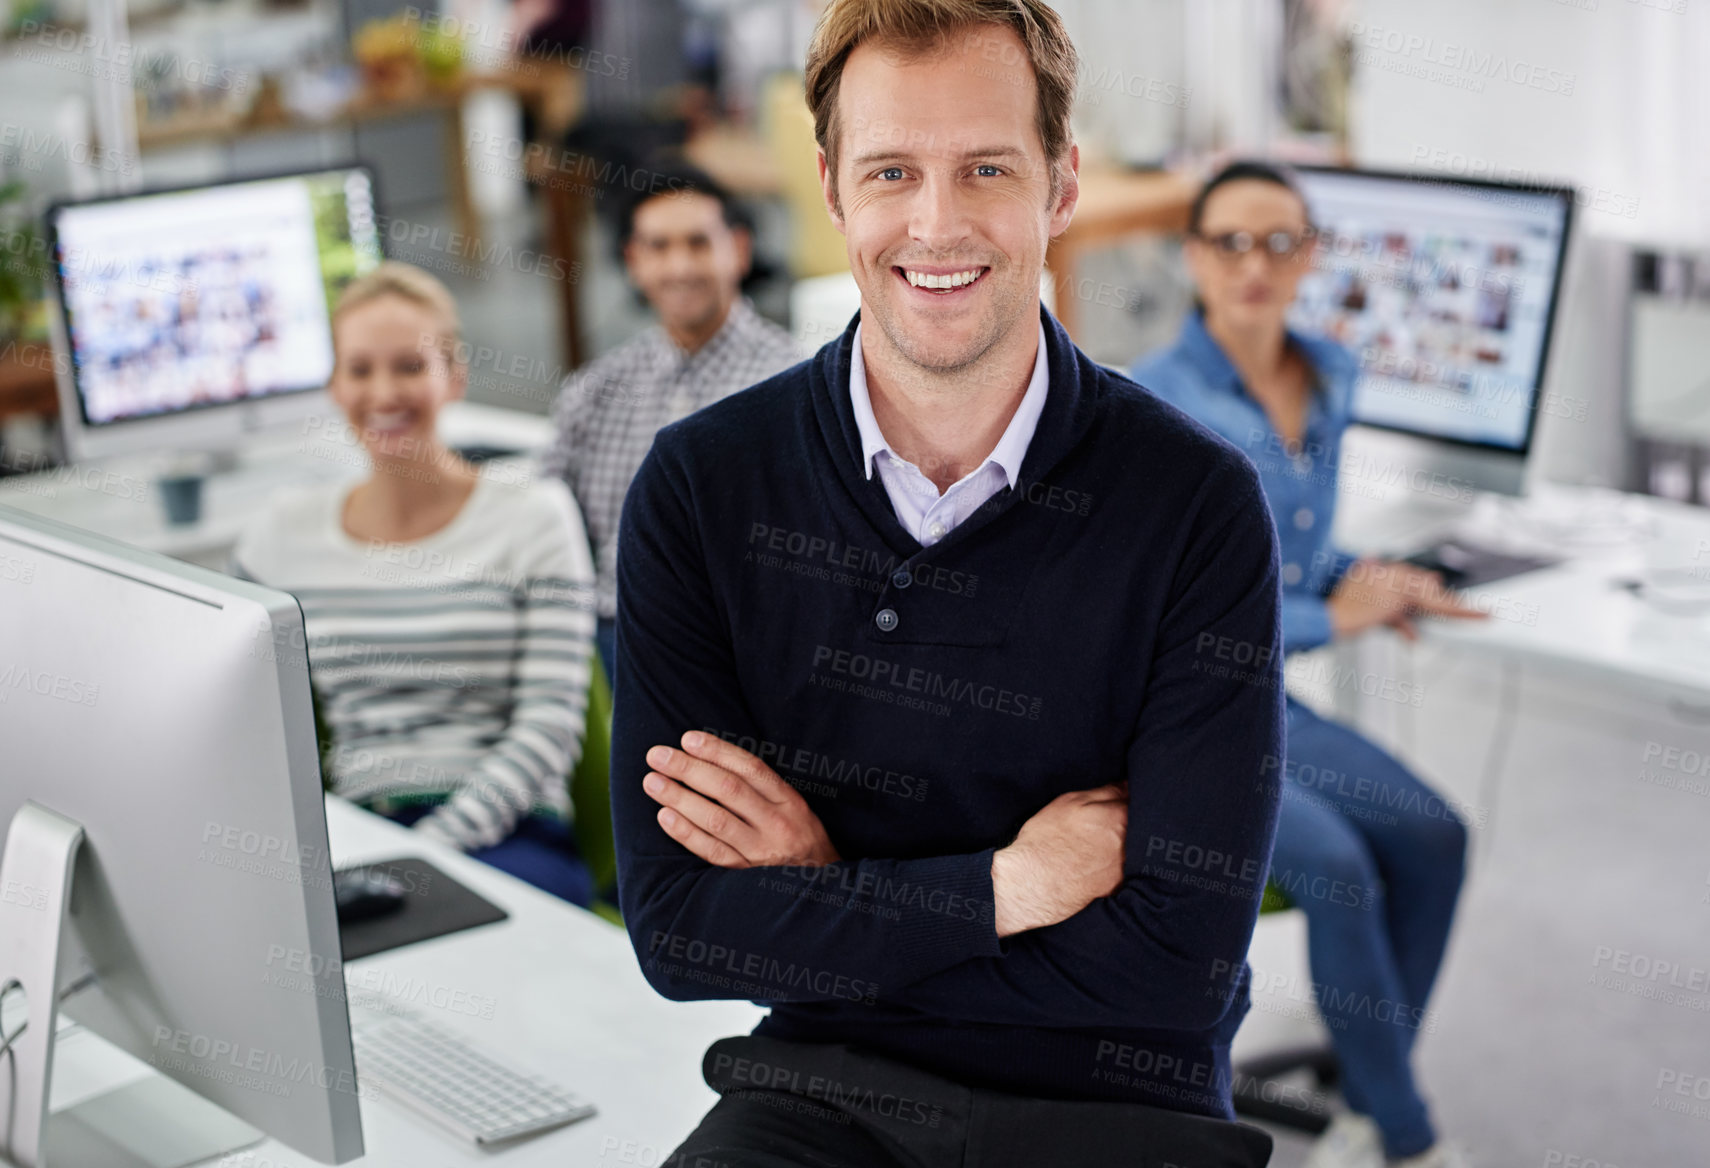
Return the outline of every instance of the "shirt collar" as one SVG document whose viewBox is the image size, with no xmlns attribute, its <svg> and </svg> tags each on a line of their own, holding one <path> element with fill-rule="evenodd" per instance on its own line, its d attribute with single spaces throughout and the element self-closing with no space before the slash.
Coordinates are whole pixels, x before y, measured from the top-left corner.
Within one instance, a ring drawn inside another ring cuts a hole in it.
<svg viewBox="0 0 1710 1168">
<path fill-rule="evenodd" d="M 1219 389 L 1236 390 L 1241 386 L 1238 372 L 1218 343 L 1207 330 L 1202 312 L 1195 308 L 1187 314 L 1182 326 L 1179 342 L 1179 349 L 1207 383 Z"/>
<path fill-rule="evenodd" d="M 692 362 L 705 361 L 715 355 L 749 330 L 757 314 L 747 297 L 739 296 L 733 301 L 719 330 L 693 353 L 679 347 L 662 325 L 656 325 L 656 340 L 663 351 L 671 356 L 677 365 L 684 366 Z"/>
<path fill-rule="evenodd" d="M 1012 488 L 1018 483 L 1023 459 L 1034 435 L 1045 404 L 1049 382 L 1046 334 L 1041 320 L 1035 363 L 1023 398 L 986 462 L 998 462 L 1005 473 L 1008 484 Z M 856 324 L 850 362 L 850 398 L 862 445 L 862 464 L 866 478 L 872 479 L 875 455 L 886 452 L 901 461 L 905 461 L 892 449 L 880 430 L 873 412 L 861 344 L 861 324 Z"/>
<path fill-rule="evenodd" d="M 1358 369 L 1346 350 L 1333 341 L 1303 334 L 1289 328 L 1286 332 L 1289 343 L 1304 356 L 1313 375 L 1314 401 L 1334 417 L 1347 414 Z M 1205 326 L 1203 311 L 1196 308 L 1188 313 L 1181 330 L 1177 348 L 1210 387 L 1231 392 L 1246 393 L 1237 370 Z"/>
</svg>

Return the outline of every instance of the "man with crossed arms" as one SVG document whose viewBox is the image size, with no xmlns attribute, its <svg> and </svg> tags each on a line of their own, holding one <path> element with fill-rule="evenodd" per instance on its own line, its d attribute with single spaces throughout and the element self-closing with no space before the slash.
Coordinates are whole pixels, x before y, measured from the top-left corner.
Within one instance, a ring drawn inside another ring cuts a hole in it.
<svg viewBox="0 0 1710 1168">
<path fill-rule="evenodd" d="M 1253 467 L 1228 444 L 1078 350 L 1037 299 L 1047 241 L 1068 226 L 1078 195 L 1078 152 L 1068 133 L 1077 59 L 1059 19 L 1042 0 L 831 0 L 817 28 L 806 71 L 827 210 L 844 235 L 863 306 L 848 330 L 810 360 L 662 430 L 628 494 L 620 529 L 612 796 L 624 917 L 649 982 L 670 999 L 751 998 L 772 1008 L 753 1035 L 715 1043 L 702 1070 L 723 1097 L 668 1165 L 1264 1164 L 1269 1138 L 1230 1122 L 1228 1045 L 1248 1005 L 1246 953 L 1269 860 L 1283 751 L 1276 535 Z"/>
</svg>

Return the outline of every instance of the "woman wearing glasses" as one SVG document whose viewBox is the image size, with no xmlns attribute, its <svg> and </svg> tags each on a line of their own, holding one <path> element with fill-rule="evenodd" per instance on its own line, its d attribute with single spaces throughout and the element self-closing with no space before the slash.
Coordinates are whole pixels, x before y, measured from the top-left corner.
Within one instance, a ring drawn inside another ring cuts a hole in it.
<svg viewBox="0 0 1710 1168">
<path fill-rule="evenodd" d="M 1352 559 L 1330 545 L 1339 455 L 1358 363 L 1335 342 L 1288 330 L 1284 319 L 1311 261 L 1315 235 L 1303 195 L 1285 170 L 1255 162 L 1235 162 L 1210 179 L 1192 205 L 1184 256 L 1199 296 L 1175 345 L 1136 364 L 1133 379 L 1245 450 L 1260 472 L 1280 538 L 1284 652 L 1303 651 L 1383 625 L 1412 639 L 1418 615 L 1473 615 L 1444 590 L 1437 577 L 1407 565 Z M 1333 1037 L 1349 1107 L 1314 1146 L 1308 1168 L 1462 1168 L 1465 1158 L 1438 1139 L 1410 1068 L 1410 1056 L 1444 952 L 1462 879 L 1466 828 L 1447 804 L 1388 754 L 1347 727 L 1326 720 L 1290 699 L 1281 810 L 1269 877 L 1307 916 L 1314 995 Z"/>
</svg>

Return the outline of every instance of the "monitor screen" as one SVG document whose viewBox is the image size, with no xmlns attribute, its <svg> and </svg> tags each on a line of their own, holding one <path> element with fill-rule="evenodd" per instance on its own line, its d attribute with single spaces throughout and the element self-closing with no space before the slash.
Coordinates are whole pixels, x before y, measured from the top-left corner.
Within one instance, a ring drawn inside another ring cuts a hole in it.
<svg viewBox="0 0 1710 1168">
<path fill-rule="evenodd" d="M 1362 365 L 1352 404 L 1353 420 L 1431 437 L 1523 453 L 1529 446 L 1569 230 L 1571 189 L 1526 187 L 1306 167 L 1299 174 L 1319 236 L 1312 270 L 1303 281 L 1289 323 L 1300 331 L 1331 337 L 1350 349 Z"/>
<path fill-rule="evenodd" d="M 370 173 L 358 167 L 57 205 L 49 211 L 58 285 L 84 424 L 98 426 L 324 387 L 333 369 L 330 307 L 345 282 L 380 263 L 381 251 Z"/>
</svg>

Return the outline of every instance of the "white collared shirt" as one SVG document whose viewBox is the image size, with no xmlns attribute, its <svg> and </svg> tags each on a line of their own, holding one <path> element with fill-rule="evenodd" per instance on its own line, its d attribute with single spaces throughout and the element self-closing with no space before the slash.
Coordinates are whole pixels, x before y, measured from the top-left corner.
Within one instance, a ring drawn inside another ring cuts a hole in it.
<svg viewBox="0 0 1710 1168">
<path fill-rule="evenodd" d="M 864 472 L 870 480 L 876 467 L 901 525 L 923 546 L 932 546 L 1005 487 L 1018 485 L 1023 458 L 1035 432 L 1049 390 L 1045 332 L 1041 322 L 1035 364 L 1024 396 L 994 449 L 982 465 L 940 493 L 937 487 L 918 467 L 895 453 L 883 435 L 873 413 L 861 344 L 861 323 L 854 336 L 850 378 L 851 401 L 861 440 Z"/>
</svg>

